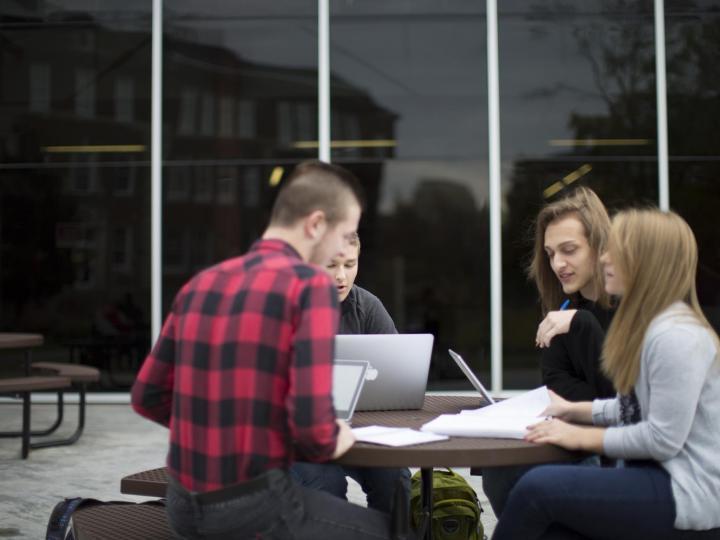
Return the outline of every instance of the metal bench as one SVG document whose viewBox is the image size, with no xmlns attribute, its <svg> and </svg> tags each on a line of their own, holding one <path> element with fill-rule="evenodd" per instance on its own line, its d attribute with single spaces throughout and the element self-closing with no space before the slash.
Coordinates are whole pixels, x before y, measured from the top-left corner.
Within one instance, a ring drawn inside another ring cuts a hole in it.
<svg viewBox="0 0 720 540">
<path fill-rule="evenodd" d="M 164 505 L 160 504 L 146 503 L 141 504 L 117 502 L 108 502 L 79 507 L 72 515 L 72 532 L 76 540 L 95 540 L 120 538 L 124 540 L 162 540 L 175 538 L 169 526 Z"/>
<path fill-rule="evenodd" d="M 22 458 L 26 459 L 31 448 L 40 448 L 42 443 L 30 443 L 31 431 L 30 427 L 31 417 L 31 393 L 34 391 L 63 389 L 70 386 L 71 382 L 68 377 L 54 376 L 27 376 L 29 377 L 6 378 L 0 379 L 0 394 L 7 394 L 18 395 L 22 400 L 22 430 L 18 432 L 6 432 L 0 433 L 0 437 L 22 437 Z"/>
<path fill-rule="evenodd" d="M 79 439 L 84 429 L 86 410 L 86 385 L 100 380 L 100 373 L 97 368 L 79 364 L 56 362 L 33 362 L 32 367 L 33 373 L 44 374 L 52 374 L 70 379 L 73 388 L 77 390 L 79 395 L 78 416 L 78 425 L 76 430 L 69 438 L 33 443 L 35 448 L 57 446 L 73 444 Z M 33 436 L 43 436 L 51 434 L 56 431 L 63 421 L 64 407 L 64 391 L 58 391 L 57 417 L 54 423 L 47 429 L 40 431 L 32 431 Z"/>
</svg>

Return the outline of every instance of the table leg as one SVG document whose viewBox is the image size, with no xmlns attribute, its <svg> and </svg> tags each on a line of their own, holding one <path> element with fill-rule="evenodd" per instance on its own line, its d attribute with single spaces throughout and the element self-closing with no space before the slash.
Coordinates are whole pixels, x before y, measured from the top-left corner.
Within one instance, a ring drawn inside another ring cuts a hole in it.
<svg viewBox="0 0 720 540">
<path fill-rule="evenodd" d="M 432 540 L 432 520 L 433 498 L 433 468 L 421 468 L 422 488 L 422 494 L 423 514 L 424 528 L 425 532 L 424 537 L 427 540 Z"/>
</svg>

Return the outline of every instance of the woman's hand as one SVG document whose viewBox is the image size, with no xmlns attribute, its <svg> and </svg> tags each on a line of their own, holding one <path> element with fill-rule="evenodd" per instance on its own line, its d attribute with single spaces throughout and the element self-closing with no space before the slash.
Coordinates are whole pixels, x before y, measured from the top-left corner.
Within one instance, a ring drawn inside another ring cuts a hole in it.
<svg viewBox="0 0 720 540">
<path fill-rule="evenodd" d="M 572 416 L 573 408 L 573 403 L 563 398 L 548 388 L 548 392 L 550 400 L 550 405 L 542 412 L 540 416 L 558 418 L 567 422 L 575 420 Z"/>
<path fill-rule="evenodd" d="M 553 444 L 569 450 L 580 450 L 597 453 L 602 453 L 603 447 L 604 428 L 584 427 L 572 425 L 562 420 L 555 418 L 549 418 L 537 424 L 528 427 L 528 432 L 525 437 L 526 441 L 539 444 Z"/>
<path fill-rule="evenodd" d="M 578 310 L 572 309 L 573 310 L 552 311 L 548 312 L 543 321 L 539 324 L 535 342 L 536 346 L 541 348 L 548 347 L 553 337 L 560 334 L 566 334 L 569 330 L 573 318 Z"/>
</svg>

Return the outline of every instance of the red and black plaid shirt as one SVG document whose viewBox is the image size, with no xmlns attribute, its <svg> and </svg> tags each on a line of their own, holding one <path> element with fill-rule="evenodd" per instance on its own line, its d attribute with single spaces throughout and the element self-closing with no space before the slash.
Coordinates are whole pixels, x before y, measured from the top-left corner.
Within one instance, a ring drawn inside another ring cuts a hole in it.
<svg viewBox="0 0 720 540">
<path fill-rule="evenodd" d="M 291 246 L 279 240 L 260 240 L 242 257 L 228 260 L 197 275 L 179 291 L 159 338 L 143 365 L 132 389 L 132 405 L 139 414 L 170 427 L 170 446 L 167 461 L 169 472 L 189 490 L 199 492 L 215 490 L 253 478 L 268 469 L 289 467 L 296 453 L 307 462 L 328 460 L 336 447 L 337 429 L 331 395 L 333 348 L 339 317 L 337 293 L 327 273 L 304 262 Z"/>
</svg>

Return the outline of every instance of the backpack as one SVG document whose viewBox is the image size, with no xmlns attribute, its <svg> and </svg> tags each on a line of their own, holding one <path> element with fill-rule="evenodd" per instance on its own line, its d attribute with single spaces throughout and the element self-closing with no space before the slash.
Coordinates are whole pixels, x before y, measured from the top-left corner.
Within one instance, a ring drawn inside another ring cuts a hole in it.
<svg viewBox="0 0 720 540">
<path fill-rule="evenodd" d="M 433 495 L 432 522 L 430 526 L 432 530 L 432 537 L 438 540 L 482 540 L 484 536 L 484 530 L 480 518 L 482 510 L 475 491 L 462 476 L 448 468 L 444 470 L 433 470 Z M 412 525 L 416 530 L 420 528 L 423 520 L 422 503 L 422 487 L 421 470 L 412 475 L 410 505 Z"/>
</svg>

